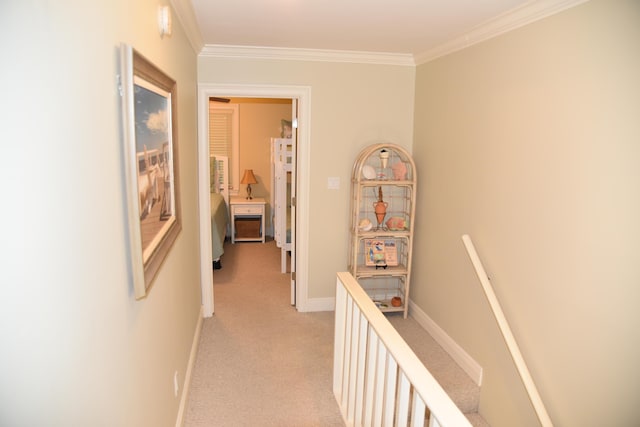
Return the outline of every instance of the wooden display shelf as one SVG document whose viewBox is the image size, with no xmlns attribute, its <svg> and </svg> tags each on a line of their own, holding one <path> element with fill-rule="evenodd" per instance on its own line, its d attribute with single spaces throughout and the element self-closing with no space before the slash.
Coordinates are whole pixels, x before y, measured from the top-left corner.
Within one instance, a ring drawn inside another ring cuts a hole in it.
<svg viewBox="0 0 640 427">
<path fill-rule="evenodd" d="M 404 303 L 401 305 L 397 307 L 392 306 L 391 304 L 391 300 L 390 299 L 380 300 L 376 299 L 372 299 L 372 300 L 376 306 L 377 307 L 383 312 L 402 312 L 405 310 Z"/>
<path fill-rule="evenodd" d="M 351 207 L 349 265 L 350 271 L 365 291 L 383 312 L 401 312 L 407 318 L 412 257 L 413 235 L 416 204 L 415 200 L 417 180 L 415 165 L 409 153 L 403 147 L 390 143 L 370 145 L 360 152 L 352 170 L 351 185 Z M 359 228 L 365 219 L 370 221 L 374 228 L 365 232 Z M 386 223 L 391 219 L 395 220 L 389 224 L 407 227 L 399 230 L 386 228 Z M 393 307 L 390 299 L 394 297 L 400 297 L 402 304 L 398 307 Z M 375 264 L 389 263 L 384 267 Z M 382 227 L 378 229 L 376 225 L 379 221 Z"/>
<path fill-rule="evenodd" d="M 383 180 L 368 180 L 364 179 L 357 182 L 362 186 L 365 187 L 373 186 L 371 187 L 380 186 L 387 186 L 391 185 L 396 186 L 410 186 L 414 184 L 414 182 L 409 180 L 395 180 L 391 179 Z"/>
<path fill-rule="evenodd" d="M 406 276 L 408 270 L 405 265 L 389 266 L 385 268 L 372 266 L 367 266 L 360 263 L 357 268 L 356 279 L 360 278 L 380 276 L 387 277 L 401 277 Z"/>
<path fill-rule="evenodd" d="M 359 239 L 384 238 L 408 238 L 412 235 L 409 229 L 395 231 L 393 230 L 381 230 L 359 231 L 356 232 Z"/>
</svg>

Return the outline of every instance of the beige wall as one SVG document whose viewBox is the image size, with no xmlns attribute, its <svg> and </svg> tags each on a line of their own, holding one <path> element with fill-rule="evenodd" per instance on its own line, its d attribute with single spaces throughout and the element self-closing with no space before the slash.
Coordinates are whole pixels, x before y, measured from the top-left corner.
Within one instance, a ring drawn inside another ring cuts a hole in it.
<svg viewBox="0 0 640 427">
<path fill-rule="evenodd" d="M 0 312 L 0 425 L 51 425 L 174 426 L 180 399 L 173 395 L 173 371 L 183 380 L 200 307 L 196 181 L 196 57 L 175 18 L 173 37 L 161 39 L 157 27 L 157 1 L 8 1 L 0 5 L 3 99 L 0 105 L 3 127 L 3 165 L 0 169 L 2 192 L 2 308 Z M 118 70 L 118 49 L 120 42 L 128 42 L 177 81 L 183 229 L 160 272 L 148 298 L 135 302 L 127 262 L 120 105 L 116 81 Z"/>
<path fill-rule="evenodd" d="M 350 191 L 349 186 L 351 168 L 357 154 L 365 146 L 380 140 L 388 140 L 410 148 L 413 135 L 413 98 L 415 69 L 411 67 L 338 63 L 265 60 L 222 59 L 201 56 L 198 60 L 198 81 L 202 83 L 259 84 L 307 86 L 311 87 L 310 195 L 309 218 L 309 271 L 308 298 L 330 298 L 335 296 L 335 273 L 346 269 Z M 327 190 L 327 177 L 339 177 L 342 184 L 340 190 Z"/>
<path fill-rule="evenodd" d="M 640 287 L 640 2 L 634 1 L 595 0 L 486 42 L 418 67 L 417 76 L 414 153 L 419 173 L 419 196 L 412 299 L 485 367 L 485 378 L 480 402 L 481 411 L 493 427 L 538 425 L 490 314 L 459 236 L 470 233 L 554 422 L 557 426 L 636 425 L 640 424 L 638 362 L 640 355 L 639 313 Z"/>
<path fill-rule="evenodd" d="M 266 218 L 267 233 L 272 236 L 270 198 L 272 193 L 271 176 L 271 138 L 281 136 L 281 119 L 291 120 L 292 104 L 260 102 L 245 102 L 239 101 L 240 129 L 240 163 L 239 171 L 241 180 L 245 169 L 252 169 L 259 184 L 252 185 L 252 193 L 254 197 L 262 197 L 267 201 Z M 246 185 L 240 184 L 239 195 L 246 196 Z"/>
</svg>

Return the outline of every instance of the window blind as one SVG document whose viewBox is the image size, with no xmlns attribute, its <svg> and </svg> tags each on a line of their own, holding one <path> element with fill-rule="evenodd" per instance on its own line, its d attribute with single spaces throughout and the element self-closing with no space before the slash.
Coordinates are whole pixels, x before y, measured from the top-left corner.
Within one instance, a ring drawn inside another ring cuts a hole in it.
<svg viewBox="0 0 640 427">
<path fill-rule="evenodd" d="M 209 125 L 210 123 L 209 136 L 210 152 L 215 155 L 220 155 L 232 158 L 233 156 L 232 137 L 232 110 L 210 109 Z"/>
</svg>

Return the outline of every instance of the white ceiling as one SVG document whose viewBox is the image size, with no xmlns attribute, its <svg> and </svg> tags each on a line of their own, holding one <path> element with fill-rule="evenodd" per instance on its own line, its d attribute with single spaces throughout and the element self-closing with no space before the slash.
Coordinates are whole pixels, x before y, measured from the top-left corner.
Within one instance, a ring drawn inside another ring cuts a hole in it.
<svg viewBox="0 0 640 427">
<path fill-rule="evenodd" d="M 493 25 L 493 31 L 503 32 L 585 1 L 583 0 L 367 0 L 198 0 L 190 0 L 202 43 L 206 45 L 221 45 L 352 51 L 420 55 L 436 50 L 456 40 L 470 41 L 470 35 L 477 39 L 483 28 Z M 510 17 L 514 18 L 510 28 L 500 30 L 498 23 Z"/>
</svg>

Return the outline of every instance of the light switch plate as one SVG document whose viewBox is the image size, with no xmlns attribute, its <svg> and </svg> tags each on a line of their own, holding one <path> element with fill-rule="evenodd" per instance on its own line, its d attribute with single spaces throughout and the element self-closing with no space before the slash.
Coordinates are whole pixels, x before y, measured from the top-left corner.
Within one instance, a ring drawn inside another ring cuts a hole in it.
<svg viewBox="0 0 640 427">
<path fill-rule="evenodd" d="M 338 190 L 340 187 L 340 178 L 338 177 L 328 177 L 328 186 L 327 188 L 331 190 Z"/>
</svg>

